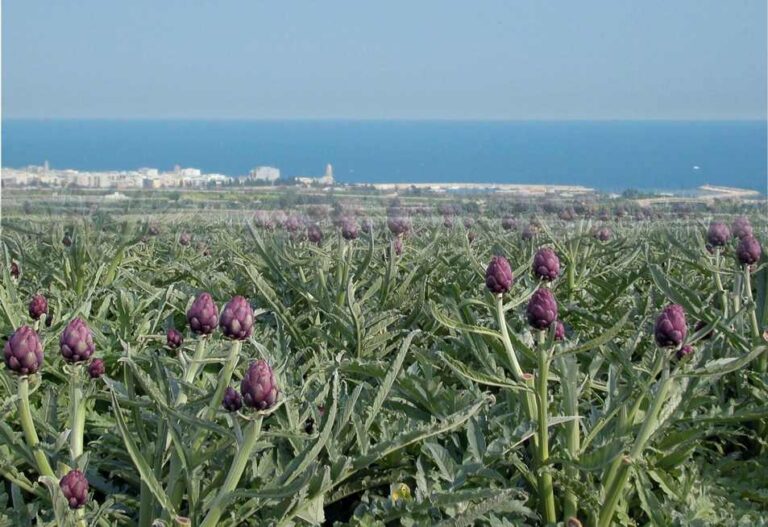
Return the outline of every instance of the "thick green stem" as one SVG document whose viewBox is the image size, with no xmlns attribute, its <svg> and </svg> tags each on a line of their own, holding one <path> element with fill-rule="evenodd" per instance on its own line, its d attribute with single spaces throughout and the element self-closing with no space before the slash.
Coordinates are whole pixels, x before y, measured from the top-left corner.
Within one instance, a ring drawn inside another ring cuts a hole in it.
<svg viewBox="0 0 768 527">
<path fill-rule="evenodd" d="M 206 341 L 206 337 L 201 337 L 198 341 L 192 362 L 188 365 L 183 378 L 184 384 L 192 384 L 202 366 L 201 362 L 205 353 Z M 175 406 L 179 407 L 183 405 L 187 402 L 188 398 L 183 386 L 178 395 Z"/>
<path fill-rule="evenodd" d="M 568 385 L 568 390 L 564 402 L 564 408 L 567 415 L 574 419 L 566 423 L 566 447 L 570 455 L 572 461 L 575 463 L 580 450 L 580 431 L 578 417 L 578 400 L 576 390 L 577 376 L 578 367 L 574 359 L 572 365 L 563 361 L 562 364 L 566 367 L 570 365 L 576 371 L 560 371 L 565 378 Z M 567 523 L 570 518 L 576 518 L 578 514 L 578 500 L 576 494 L 571 490 L 566 490 L 563 503 L 563 520 Z M 578 478 L 578 471 L 576 467 L 570 465 L 565 469 L 570 481 L 576 481 Z"/>
<path fill-rule="evenodd" d="M 30 408 L 29 397 L 29 381 L 28 376 L 20 376 L 18 379 L 18 412 L 22 428 L 27 444 L 32 451 L 36 462 L 38 471 L 40 475 L 47 476 L 55 478 L 55 474 L 47 458 L 40 445 L 40 442 L 34 424 Z"/>
<path fill-rule="evenodd" d="M 231 344 L 230 351 L 225 364 L 220 372 L 216 389 L 207 409 L 205 419 L 209 421 L 213 420 L 223 401 L 225 390 L 229 385 L 234 371 L 237 366 L 242 346 L 242 341 L 238 340 L 234 340 Z M 198 452 L 207 434 L 205 430 L 200 430 L 193 446 L 192 452 Z"/>
<path fill-rule="evenodd" d="M 245 469 L 253 449 L 260 434 L 262 421 L 262 416 L 259 416 L 249 423 L 244 432 L 243 440 L 228 472 L 226 478 L 200 527 L 213 527 L 217 525 L 220 518 L 224 511 L 224 501 L 232 491 L 236 488 Z"/>
<path fill-rule="evenodd" d="M 568 291 L 569 299 L 573 300 L 575 292 L 576 283 L 575 278 L 575 266 L 573 260 L 568 261 L 567 274 Z"/>
<path fill-rule="evenodd" d="M 658 415 L 667 397 L 672 381 L 667 370 L 665 369 L 656 395 L 653 400 L 652 405 L 627 459 L 624 459 L 606 494 L 606 499 L 600 513 L 598 527 L 610 527 L 616 507 L 626 485 L 632 464 L 639 459 L 647 443 L 658 424 Z"/>
<path fill-rule="evenodd" d="M 242 346 L 242 341 L 238 340 L 234 340 L 231 344 L 230 351 L 224 366 L 220 372 L 217 386 L 206 413 L 206 420 L 212 420 L 222 403 L 226 389 L 229 385 L 234 371 L 237 366 Z"/>
<path fill-rule="evenodd" d="M 721 304 L 721 308 L 723 311 L 723 315 L 727 320 L 728 314 L 728 305 L 727 294 L 723 286 L 720 274 L 721 262 L 721 258 L 720 249 L 716 247 L 715 252 L 715 267 L 716 265 L 715 277 L 716 285 L 717 289 L 720 294 Z"/>
<path fill-rule="evenodd" d="M 617 435 L 623 435 L 631 430 L 637 414 L 643 401 L 645 400 L 645 396 L 641 394 L 637 399 L 629 412 L 623 411 L 620 416 L 621 418 L 617 431 Z M 610 489 L 623 461 L 621 457 L 617 457 L 612 463 L 606 476 L 603 482 L 603 489 Z M 657 370 L 661 368 L 660 364 L 654 371 L 653 376 L 657 375 Z M 659 361 L 661 364 L 662 357 Z"/>
<path fill-rule="evenodd" d="M 344 305 L 344 303 L 346 292 L 346 279 L 348 271 L 348 265 L 346 256 L 347 254 L 347 248 L 345 240 L 340 239 L 338 262 L 336 277 L 337 286 L 338 290 L 337 295 L 337 303 L 340 307 Z"/>
<path fill-rule="evenodd" d="M 78 365 L 73 367 L 73 369 L 70 379 L 70 454 L 72 466 L 76 466 L 78 458 L 82 455 L 86 412 L 85 400 L 83 396 L 82 381 L 82 367 Z"/>
<path fill-rule="evenodd" d="M 518 361 L 513 347 L 510 340 L 503 308 L 503 295 L 499 294 L 496 297 L 497 317 L 507 357 L 511 365 L 514 378 L 519 382 L 523 382 L 523 372 Z"/>
<path fill-rule="evenodd" d="M 734 315 L 738 313 L 741 309 L 742 281 L 742 275 L 737 274 L 734 281 L 733 294 L 733 311 Z M 742 320 L 741 317 L 737 324 Z"/>
<path fill-rule="evenodd" d="M 180 504 L 183 497 L 184 489 L 184 483 L 181 476 L 182 467 L 181 462 L 175 450 L 171 452 L 168 481 L 168 493 L 172 502 L 176 507 Z M 205 353 L 206 343 L 206 337 L 201 337 L 198 342 L 195 351 L 192 362 L 188 364 L 183 377 L 184 384 L 192 384 L 202 366 L 201 362 Z M 175 403 L 178 408 L 187 402 L 188 397 L 182 386 Z M 166 451 L 170 447 L 171 439 L 170 433 L 168 433 L 165 442 L 165 447 Z"/>
<path fill-rule="evenodd" d="M 751 306 L 750 310 L 751 326 L 751 330 L 753 339 L 759 339 L 760 334 L 756 311 L 756 307 L 753 296 L 751 282 L 751 275 L 749 265 L 744 265 L 744 284 L 747 298 L 750 302 Z M 764 353 L 760 360 L 761 364 L 763 362 L 765 355 Z"/>
<path fill-rule="evenodd" d="M 70 442 L 70 450 L 71 462 L 73 466 L 77 466 L 77 461 L 83 452 L 84 433 L 86 414 L 86 402 L 83 396 L 82 381 L 83 369 L 81 365 L 75 365 L 70 376 L 71 393 L 70 398 L 70 417 L 71 421 Z M 86 527 L 85 514 L 84 509 L 80 508 L 75 511 L 76 523 L 77 527 Z"/>
<path fill-rule="evenodd" d="M 509 336 L 503 308 L 503 297 L 500 293 L 496 298 L 497 302 L 497 318 L 501 333 L 502 339 L 509 362 L 512 368 L 513 377 L 519 382 L 524 383 L 527 389 L 522 398 L 522 402 L 526 410 L 528 419 L 532 421 L 536 418 L 537 413 L 536 406 L 535 381 L 532 375 L 524 373 L 521 368 L 518 361 Z M 539 441 L 534 438 L 534 442 Z"/>
<path fill-rule="evenodd" d="M 547 465 L 549 457 L 548 410 L 548 385 L 549 357 L 546 342 L 546 333 L 542 331 L 539 335 L 538 364 L 539 368 L 536 385 L 538 404 L 538 474 L 539 498 L 543 516 L 547 524 L 554 524 L 556 520 L 555 504 L 551 471 Z"/>
</svg>

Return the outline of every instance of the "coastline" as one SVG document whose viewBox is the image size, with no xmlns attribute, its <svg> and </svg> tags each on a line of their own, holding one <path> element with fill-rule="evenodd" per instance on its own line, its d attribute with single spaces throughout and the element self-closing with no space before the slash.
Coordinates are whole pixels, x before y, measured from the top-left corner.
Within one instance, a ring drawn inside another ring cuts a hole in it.
<svg viewBox="0 0 768 527">
<path fill-rule="evenodd" d="M 596 190 L 589 187 L 578 185 L 517 184 L 487 183 L 377 183 L 373 184 L 359 184 L 354 186 L 369 186 L 381 191 L 397 191 L 413 189 L 428 190 L 435 192 L 456 192 L 466 191 L 508 193 L 524 195 L 537 195 L 566 194 L 577 195 L 594 194 Z"/>
</svg>

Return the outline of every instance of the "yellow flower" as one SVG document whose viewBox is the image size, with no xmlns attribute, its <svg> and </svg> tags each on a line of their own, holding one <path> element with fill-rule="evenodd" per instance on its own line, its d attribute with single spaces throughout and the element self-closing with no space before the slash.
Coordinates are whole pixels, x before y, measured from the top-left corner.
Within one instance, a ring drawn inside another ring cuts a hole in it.
<svg viewBox="0 0 768 527">
<path fill-rule="evenodd" d="M 404 483 L 396 483 L 391 485 L 390 489 L 391 493 L 391 498 L 394 503 L 401 501 L 409 502 L 412 498 L 411 491 L 408 485 Z"/>
</svg>

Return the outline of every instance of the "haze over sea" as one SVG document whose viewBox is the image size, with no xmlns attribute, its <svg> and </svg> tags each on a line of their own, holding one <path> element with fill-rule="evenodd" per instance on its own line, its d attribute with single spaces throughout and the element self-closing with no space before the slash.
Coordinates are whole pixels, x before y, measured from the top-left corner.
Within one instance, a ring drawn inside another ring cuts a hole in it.
<svg viewBox="0 0 768 527">
<path fill-rule="evenodd" d="M 747 188 L 766 193 L 768 144 L 765 121 L 361 121 L 318 120 L 254 121 L 240 120 L 31 120 L 3 119 L 2 142 L 2 166 L 17 167 L 48 162 L 52 167 L 83 170 L 129 170 L 147 166 L 169 171 L 174 165 L 199 168 L 205 172 L 243 175 L 256 165 L 278 166 L 284 177 L 322 175 L 325 165 L 332 162 L 339 183 L 462 182 L 582 185 L 608 191 L 634 189 L 679 191 L 707 184 Z"/>
</svg>

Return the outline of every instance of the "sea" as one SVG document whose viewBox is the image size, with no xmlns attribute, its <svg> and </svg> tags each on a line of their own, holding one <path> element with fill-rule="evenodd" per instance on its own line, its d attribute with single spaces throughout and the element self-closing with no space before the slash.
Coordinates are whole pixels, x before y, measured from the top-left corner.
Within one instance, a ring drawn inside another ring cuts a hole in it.
<svg viewBox="0 0 768 527">
<path fill-rule="evenodd" d="M 765 193 L 768 186 L 768 138 L 766 121 L 445 121 L 357 120 L 52 120 L 6 119 L 2 121 L 2 166 L 16 168 L 47 163 L 53 168 L 87 171 L 126 170 L 148 167 L 170 170 L 175 166 L 199 168 L 205 172 L 241 176 L 257 166 L 276 166 L 284 177 L 322 175 L 330 162 L 336 180 L 343 183 L 501 183 L 582 185 L 613 193 L 631 189 L 646 191 L 685 191 L 707 184 L 747 188 Z"/>
</svg>

